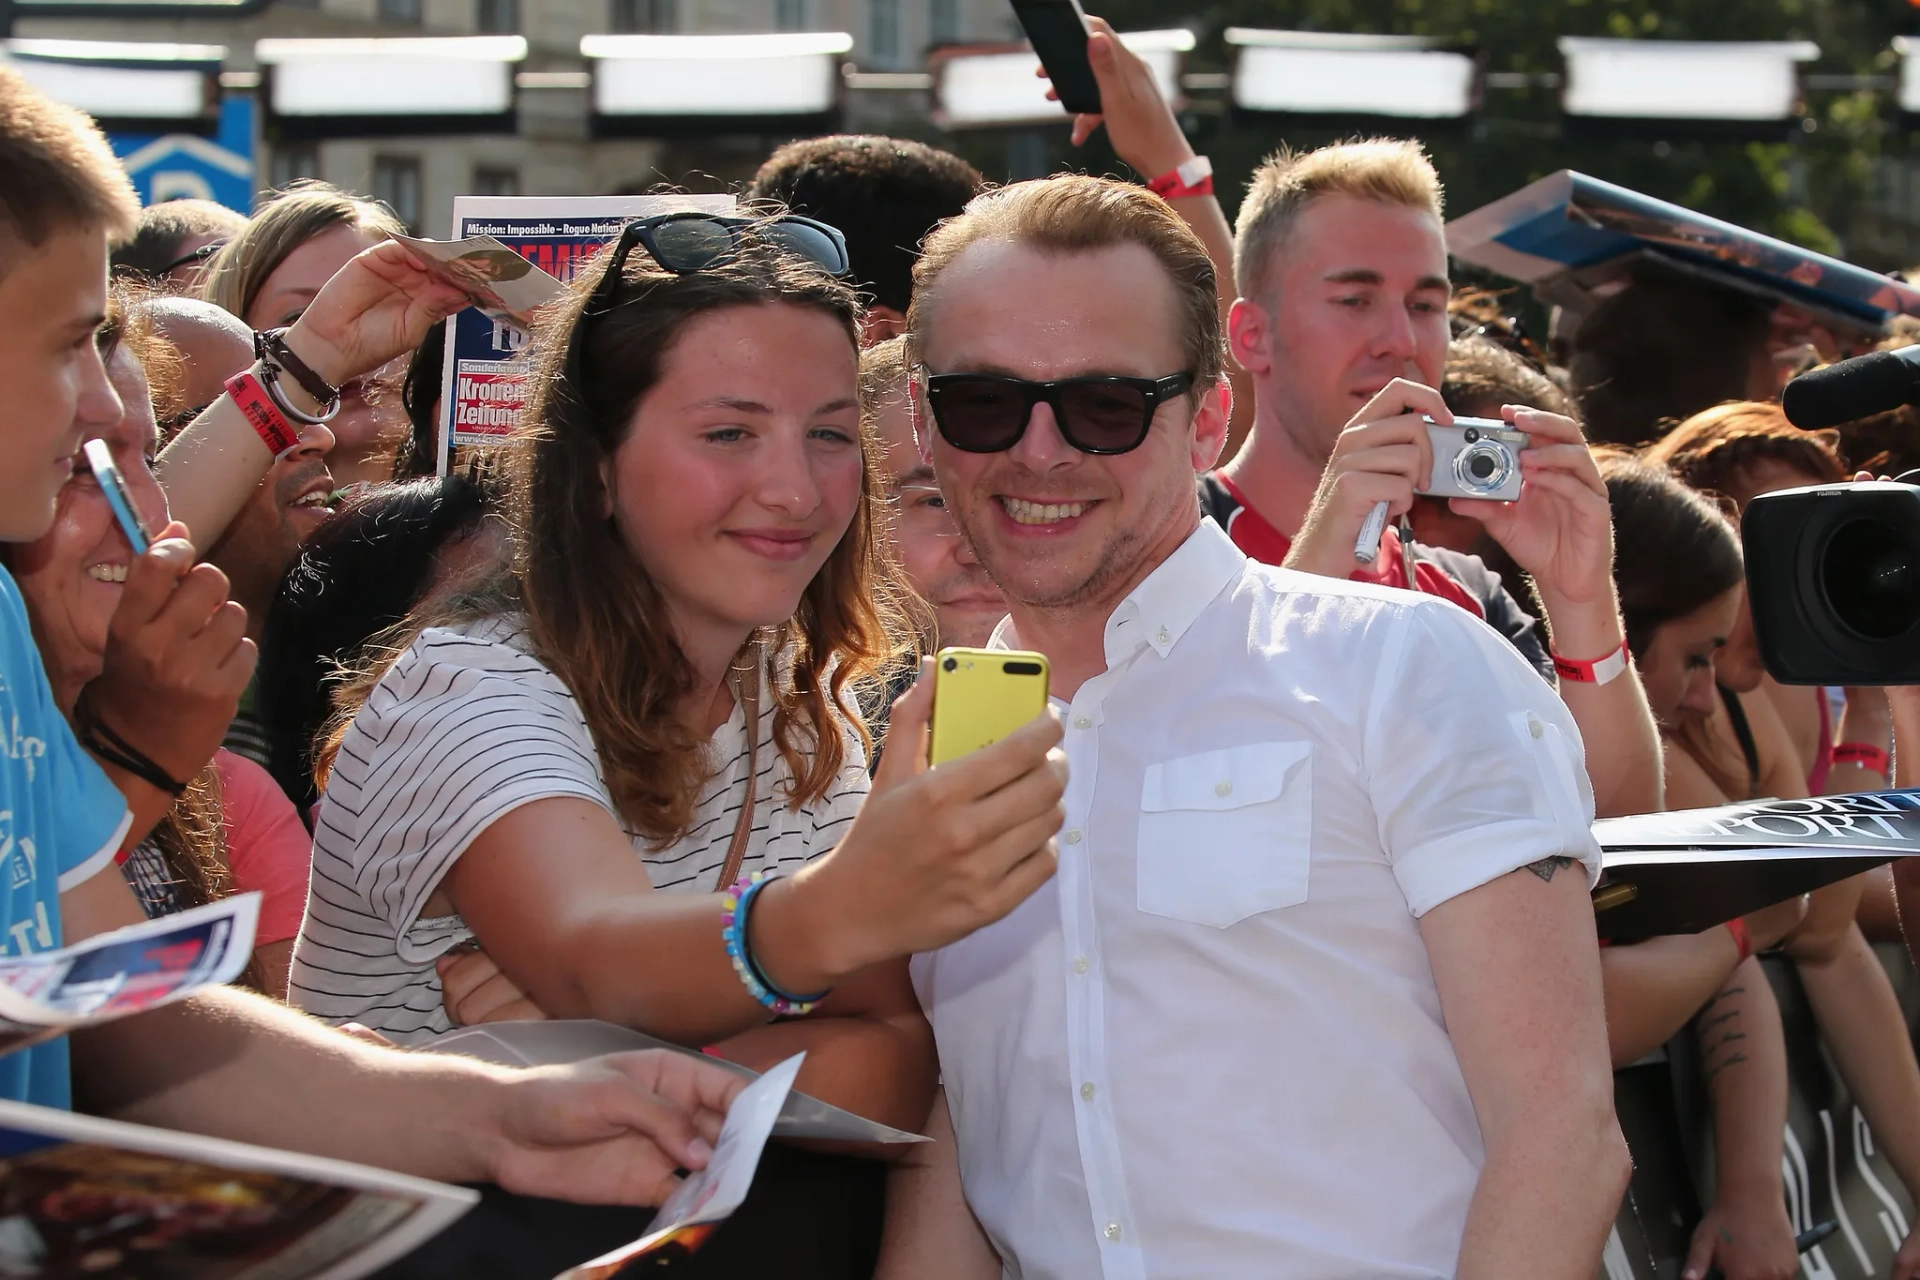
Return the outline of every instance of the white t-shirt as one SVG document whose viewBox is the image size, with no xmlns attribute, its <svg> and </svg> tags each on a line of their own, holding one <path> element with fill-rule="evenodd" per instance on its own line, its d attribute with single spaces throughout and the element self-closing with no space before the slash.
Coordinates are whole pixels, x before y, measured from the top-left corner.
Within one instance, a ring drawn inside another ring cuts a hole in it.
<svg viewBox="0 0 1920 1280">
<path fill-rule="evenodd" d="M 1106 668 L 1061 704 L 1070 770 L 1057 876 L 1001 921 L 912 962 L 913 982 L 936 1036 L 966 1197 L 1014 1280 L 1431 1280 L 1452 1275 L 1485 1150 L 1444 1018 L 1417 917 L 1491 880 L 1548 857 L 1579 859 L 1566 876 L 1598 874 L 1580 736 L 1562 703 L 1517 652 L 1487 625 L 1443 599 L 1253 564 L 1208 520 L 1113 611 L 1104 631 Z M 1004 622 L 993 644 L 1019 643 Z"/>
<path fill-rule="evenodd" d="M 291 969 L 291 1002 L 330 1022 L 360 1022 L 406 1044 L 451 1030 L 434 961 L 472 933 L 458 916 L 421 918 L 421 911 L 456 860 L 481 832 L 513 808 L 548 797 L 579 797 L 615 811 L 588 727 L 568 687 L 535 657 L 517 619 L 497 618 L 461 626 L 426 630 L 379 681 L 344 737 L 316 824 L 310 900 Z M 841 775 L 823 800 L 794 810 L 786 800 L 792 776 L 772 743 L 773 707 L 763 697 L 754 820 L 742 870 L 791 870 L 829 850 L 842 838 L 869 789 L 863 750 L 851 725 L 841 725 L 848 751 Z M 738 705 L 709 743 L 714 768 L 687 836 L 663 851 L 635 838 L 634 846 L 656 890 L 712 893 L 725 862 L 747 786 L 744 713 Z"/>
</svg>

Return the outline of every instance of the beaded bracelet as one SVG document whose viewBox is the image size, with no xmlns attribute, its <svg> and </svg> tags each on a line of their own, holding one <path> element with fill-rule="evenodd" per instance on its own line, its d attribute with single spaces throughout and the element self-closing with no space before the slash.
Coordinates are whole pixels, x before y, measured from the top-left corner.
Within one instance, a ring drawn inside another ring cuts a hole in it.
<svg viewBox="0 0 1920 1280">
<path fill-rule="evenodd" d="M 755 1000 L 778 1015 L 797 1016 L 811 1012 L 830 990 L 807 996 L 796 996 L 782 991 L 767 979 L 752 958 L 748 937 L 748 925 L 753 898 L 773 879 L 762 870 L 739 879 L 722 894 L 722 911 L 723 939 L 731 962 L 742 983 Z"/>
</svg>

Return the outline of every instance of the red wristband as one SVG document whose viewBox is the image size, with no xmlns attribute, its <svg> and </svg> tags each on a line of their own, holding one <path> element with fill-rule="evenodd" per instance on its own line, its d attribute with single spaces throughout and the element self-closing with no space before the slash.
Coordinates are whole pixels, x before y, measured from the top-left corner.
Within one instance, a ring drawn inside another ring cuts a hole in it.
<svg viewBox="0 0 1920 1280">
<path fill-rule="evenodd" d="M 1753 949 L 1750 934 L 1744 918 L 1737 917 L 1726 923 L 1726 927 L 1735 940 L 1739 954 L 1739 962 L 1743 963 L 1753 955 Z"/>
<path fill-rule="evenodd" d="M 1627 671 L 1631 655 L 1624 640 L 1614 651 L 1594 661 L 1569 660 L 1556 653 L 1550 654 L 1556 672 L 1562 679 L 1578 683 L 1605 685 Z"/>
<path fill-rule="evenodd" d="M 1854 764 L 1885 777 L 1890 777 L 1891 758 L 1889 751 L 1867 743 L 1848 742 L 1836 744 L 1831 750 L 1831 763 L 1835 765 Z"/>
<path fill-rule="evenodd" d="M 1214 195 L 1214 185 L 1210 160 L 1204 156 L 1197 156 L 1173 170 L 1147 182 L 1147 189 L 1167 200 Z"/>
<path fill-rule="evenodd" d="M 274 403 L 258 377 L 250 370 L 244 370 L 226 381 L 223 387 L 276 459 L 300 445 L 299 433 Z"/>
</svg>

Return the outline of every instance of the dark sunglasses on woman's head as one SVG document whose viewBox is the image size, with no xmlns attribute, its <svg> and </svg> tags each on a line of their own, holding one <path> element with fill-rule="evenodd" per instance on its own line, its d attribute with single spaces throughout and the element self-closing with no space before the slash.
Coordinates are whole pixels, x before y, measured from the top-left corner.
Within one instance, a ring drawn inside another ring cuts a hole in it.
<svg viewBox="0 0 1920 1280">
<path fill-rule="evenodd" d="M 1132 451 L 1144 443 L 1159 405 L 1189 392 L 1194 384 L 1194 374 L 1183 372 L 1156 379 L 1119 376 L 1091 376 L 1049 381 L 1032 381 L 1004 375 L 967 373 L 930 374 L 925 383 L 927 403 L 941 436 L 957 450 L 974 453 L 994 453 L 1011 449 L 1024 435 L 1036 403 L 1049 404 L 1060 434 L 1073 448 L 1089 454 L 1116 455 Z"/>
<path fill-rule="evenodd" d="M 690 210 L 638 219 L 627 224 L 610 246 L 606 266 L 571 331 L 565 369 L 570 382 L 578 380 L 586 330 L 591 322 L 607 311 L 623 276 L 625 263 L 635 244 L 640 244 L 661 268 L 680 276 L 711 268 L 734 256 L 747 237 L 793 252 L 831 274 L 844 276 L 850 268 L 844 237 L 836 227 L 795 214 L 756 219 Z"/>
<path fill-rule="evenodd" d="M 660 267 L 675 274 L 689 274 L 708 269 L 734 256 L 747 237 L 793 252 L 833 275 L 844 275 L 850 269 L 845 240 L 840 230 L 814 219 L 792 214 L 760 219 L 698 211 L 681 211 L 639 219 L 627 224 L 616 241 L 601 288 L 619 280 L 627 257 L 637 242 Z"/>
</svg>

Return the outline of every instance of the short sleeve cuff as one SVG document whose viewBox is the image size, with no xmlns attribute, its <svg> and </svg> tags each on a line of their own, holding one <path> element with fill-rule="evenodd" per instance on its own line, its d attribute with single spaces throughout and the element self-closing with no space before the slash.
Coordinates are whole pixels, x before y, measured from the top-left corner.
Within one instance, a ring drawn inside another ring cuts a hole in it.
<svg viewBox="0 0 1920 1280">
<path fill-rule="evenodd" d="M 532 802 L 554 799 L 582 799 L 612 813 L 605 796 L 584 783 L 562 778 L 543 778 L 493 792 L 482 810 L 465 813 L 458 829 L 431 843 L 430 853 L 421 857 L 428 873 L 411 884 L 398 916 L 391 921 L 397 954 L 408 963 L 431 963 L 446 949 L 444 943 L 419 946 L 412 932 L 431 896 L 472 842 L 506 815 Z"/>
<path fill-rule="evenodd" d="M 1449 900 L 1531 864 L 1555 857 L 1573 858 L 1583 864 L 1590 889 L 1598 883 L 1602 866 L 1601 851 L 1589 832 L 1565 831 L 1533 821 L 1517 821 L 1490 825 L 1407 852 L 1395 860 L 1395 873 L 1413 915 L 1418 918 Z"/>
<path fill-rule="evenodd" d="M 105 868 L 112 866 L 131 829 L 132 815 L 131 810 L 123 810 L 110 838 L 104 844 L 78 864 L 59 875 L 57 883 L 58 892 L 65 893 L 84 883 Z"/>
</svg>

